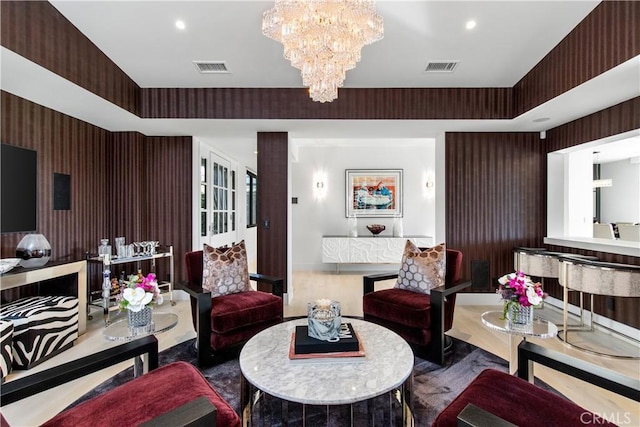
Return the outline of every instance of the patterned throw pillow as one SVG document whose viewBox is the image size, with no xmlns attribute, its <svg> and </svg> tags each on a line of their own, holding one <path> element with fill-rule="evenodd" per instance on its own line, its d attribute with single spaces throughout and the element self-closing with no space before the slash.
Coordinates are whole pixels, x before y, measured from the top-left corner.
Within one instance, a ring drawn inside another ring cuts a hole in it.
<svg viewBox="0 0 640 427">
<path fill-rule="evenodd" d="M 251 289 L 250 287 L 245 244 L 242 241 L 229 248 L 214 248 L 204 243 L 203 254 L 203 290 L 211 292 L 212 297 L 247 291 Z"/>
<path fill-rule="evenodd" d="M 413 243 L 408 239 L 404 251 L 401 266 L 395 288 L 403 289 L 420 293 L 429 294 L 431 289 L 443 285 L 446 271 L 446 244 L 442 243 L 434 247 L 426 249 L 422 251 Z"/>
</svg>

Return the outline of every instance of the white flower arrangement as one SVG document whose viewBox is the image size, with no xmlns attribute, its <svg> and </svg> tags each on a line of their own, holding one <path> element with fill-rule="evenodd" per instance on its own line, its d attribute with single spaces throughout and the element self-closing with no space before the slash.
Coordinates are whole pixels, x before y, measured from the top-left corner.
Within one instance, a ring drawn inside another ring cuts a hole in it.
<svg viewBox="0 0 640 427">
<path fill-rule="evenodd" d="M 137 313 L 147 306 L 160 305 L 164 302 L 154 273 L 150 273 L 145 277 L 140 274 L 129 276 L 129 281 L 125 282 L 125 287 L 118 296 L 120 310 L 127 309 Z"/>
</svg>

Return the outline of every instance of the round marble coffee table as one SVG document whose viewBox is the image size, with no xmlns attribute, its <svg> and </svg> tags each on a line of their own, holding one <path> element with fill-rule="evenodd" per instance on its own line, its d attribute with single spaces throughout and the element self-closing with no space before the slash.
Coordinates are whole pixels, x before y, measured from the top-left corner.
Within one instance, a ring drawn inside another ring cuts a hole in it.
<svg viewBox="0 0 640 427">
<path fill-rule="evenodd" d="M 290 420 L 300 415 L 307 424 L 316 422 L 308 419 L 309 406 L 321 406 L 327 422 L 331 419 L 349 420 L 352 425 L 361 423 L 354 414 L 363 412 L 363 407 L 354 409 L 353 404 L 359 403 L 363 406 L 369 424 L 379 422 L 373 418 L 382 416 L 390 418 L 392 424 L 413 425 L 412 406 L 410 400 L 414 355 L 408 343 L 395 333 L 381 326 L 357 319 L 343 318 L 343 323 L 351 323 L 363 344 L 365 356 L 353 358 L 289 360 L 289 351 L 292 335 L 296 325 L 307 325 L 307 319 L 303 318 L 276 325 L 261 332 L 249 340 L 242 349 L 239 360 L 242 377 L 241 402 L 244 424 L 249 425 L 254 414 L 259 413 L 263 418 L 265 408 L 272 409 L 276 400 L 280 403 L 281 416 Z M 374 403 L 375 398 L 390 404 L 384 415 L 374 407 L 380 403 Z M 287 414 L 289 402 L 302 407 L 299 415 Z M 270 397 L 272 403 L 264 404 L 265 394 Z M 262 404 L 260 410 L 255 409 Z"/>
</svg>

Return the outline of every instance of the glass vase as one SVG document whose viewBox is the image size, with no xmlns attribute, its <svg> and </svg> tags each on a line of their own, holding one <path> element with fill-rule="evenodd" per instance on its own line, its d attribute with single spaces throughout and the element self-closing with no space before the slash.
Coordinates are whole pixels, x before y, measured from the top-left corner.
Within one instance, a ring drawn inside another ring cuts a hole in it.
<svg viewBox="0 0 640 427">
<path fill-rule="evenodd" d="M 533 324 L 533 312 L 534 306 L 525 306 L 519 305 L 514 308 L 507 311 L 507 318 L 511 326 L 514 327 L 528 326 Z"/>
<path fill-rule="evenodd" d="M 18 244 L 16 250 L 16 257 L 21 259 L 20 264 L 22 267 L 27 268 L 39 267 L 44 265 L 49 261 L 51 254 L 51 247 L 47 239 L 41 234 L 26 234 Z"/>
<path fill-rule="evenodd" d="M 131 310 L 127 310 L 127 316 L 128 324 L 130 329 L 147 327 L 151 324 L 152 316 L 152 309 L 149 307 L 145 307 L 137 312 Z"/>
</svg>

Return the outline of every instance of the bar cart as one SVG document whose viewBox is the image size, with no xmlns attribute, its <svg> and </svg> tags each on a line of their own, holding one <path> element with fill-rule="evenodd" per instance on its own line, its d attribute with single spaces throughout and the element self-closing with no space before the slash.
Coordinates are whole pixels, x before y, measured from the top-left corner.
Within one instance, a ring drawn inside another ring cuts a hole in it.
<svg viewBox="0 0 640 427">
<path fill-rule="evenodd" d="M 158 286 L 162 292 L 169 292 L 170 305 L 174 306 L 176 304 L 173 297 L 174 263 L 173 246 L 160 246 L 156 252 L 152 254 L 139 254 L 128 257 L 122 257 L 112 256 L 108 254 L 97 256 L 94 254 L 87 254 L 86 259 L 89 264 L 102 264 L 102 280 L 101 291 L 92 291 L 90 286 L 91 280 L 87 280 L 87 316 L 89 320 L 93 317 L 90 314 L 90 306 L 102 307 L 103 311 L 105 325 L 110 325 L 109 312 L 118 309 L 116 301 L 116 295 L 111 292 L 112 289 L 111 282 L 112 273 L 117 273 L 111 269 L 116 265 L 135 264 L 138 270 L 143 261 L 150 261 L 150 273 L 156 273 L 156 260 L 163 259 L 169 261 L 169 281 L 158 280 Z"/>
</svg>

